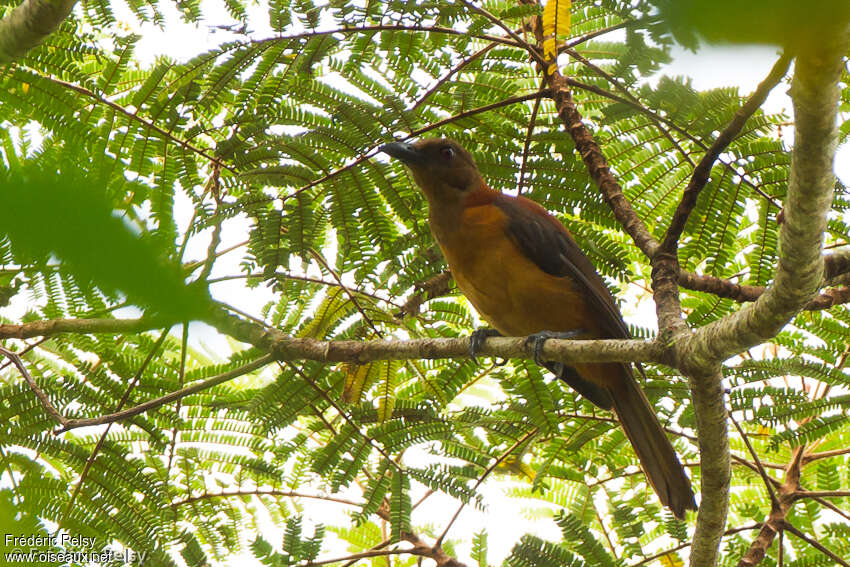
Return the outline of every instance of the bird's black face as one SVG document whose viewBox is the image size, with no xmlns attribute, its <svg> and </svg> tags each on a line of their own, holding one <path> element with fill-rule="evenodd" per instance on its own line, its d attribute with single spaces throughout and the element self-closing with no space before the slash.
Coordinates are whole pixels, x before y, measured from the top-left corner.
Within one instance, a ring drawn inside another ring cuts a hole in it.
<svg viewBox="0 0 850 567">
<path fill-rule="evenodd" d="M 429 200 L 438 200 L 443 202 L 459 200 L 464 195 L 479 189 L 483 183 L 481 176 L 471 155 L 454 140 L 443 138 L 423 139 L 413 144 L 398 142 L 382 145 L 379 150 L 403 162 L 411 171 L 417 184 L 422 188 Z"/>
</svg>

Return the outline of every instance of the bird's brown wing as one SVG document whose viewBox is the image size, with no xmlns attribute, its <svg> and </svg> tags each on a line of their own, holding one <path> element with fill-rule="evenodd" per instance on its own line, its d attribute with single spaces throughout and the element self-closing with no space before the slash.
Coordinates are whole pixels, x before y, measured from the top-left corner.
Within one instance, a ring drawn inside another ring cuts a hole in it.
<svg viewBox="0 0 850 567">
<path fill-rule="evenodd" d="M 610 369 L 614 380 L 608 382 L 608 387 L 602 387 L 582 376 L 578 370 L 564 366 L 557 369 L 547 365 L 558 376 L 591 401 L 607 409 L 613 407 L 650 481 L 664 504 L 670 507 L 676 517 L 683 519 L 686 509 L 696 509 L 693 492 L 686 474 L 651 405 L 635 380 L 629 364 L 610 364 L 588 365 L 578 365 L 579 369 L 594 366 Z M 549 214 L 538 204 L 526 199 L 502 196 L 494 202 L 508 217 L 508 233 L 521 252 L 547 274 L 565 278 L 579 286 L 591 309 L 599 317 L 598 321 L 607 338 L 630 338 L 630 334 L 610 292 L 593 266 L 560 222 Z"/>
<path fill-rule="evenodd" d="M 527 258 L 531 259 L 540 269 L 551 275 L 568 278 L 583 289 L 593 311 L 599 315 L 601 326 L 604 330 L 607 338 L 632 338 L 612 295 L 590 261 L 578 246 L 563 225 L 538 204 L 525 198 L 502 195 L 493 203 L 500 208 L 508 218 L 508 233 L 513 241 Z"/>
</svg>

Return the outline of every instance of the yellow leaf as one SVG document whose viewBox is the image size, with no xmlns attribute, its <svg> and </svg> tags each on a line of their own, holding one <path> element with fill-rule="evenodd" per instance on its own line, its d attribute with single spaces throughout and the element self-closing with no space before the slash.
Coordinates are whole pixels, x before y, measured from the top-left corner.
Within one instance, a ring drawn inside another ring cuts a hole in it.
<svg viewBox="0 0 850 567">
<path fill-rule="evenodd" d="M 503 473 L 515 476 L 523 477 L 530 482 L 533 482 L 536 476 L 536 471 L 527 464 L 519 459 L 509 457 L 496 467 L 496 470 Z"/>
<path fill-rule="evenodd" d="M 670 553 L 660 557 L 659 560 L 660 564 L 665 567 L 683 567 L 684 563 L 682 559 L 675 553 Z"/>
<path fill-rule="evenodd" d="M 27 83 L 23 83 L 22 86 L 22 90 L 24 94 L 28 93 L 29 88 L 29 84 Z"/>
<path fill-rule="evenodd" d="M 367 383 L 371 368 L 371 364 L 344 364 L 342 367 L 345 377 L 342 399 L 347 403 L 356 403 L 360 400 L 364 391 L 368 387 Z"/>
<path fill-rule="evenodd" d="M 571 0 L 548 0 L 544 7 L 542 19 L 543 24 L 544 46 L 544 58 L 548 60 L 553 59 L 557 55 L 556 42 L 557 36 L 568 36 L 570 29 L 570 14 Z"/>
</svg>

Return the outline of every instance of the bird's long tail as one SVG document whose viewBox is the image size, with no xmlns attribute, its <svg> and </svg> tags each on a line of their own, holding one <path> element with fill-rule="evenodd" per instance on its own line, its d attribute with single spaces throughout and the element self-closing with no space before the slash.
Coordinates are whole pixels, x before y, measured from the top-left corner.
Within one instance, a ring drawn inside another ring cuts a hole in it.
<svg viewBox="0 0 850 567">
<path fill-rule="evenodd" d="M 667 437 L 650 403 L 632 375 L 630 368 L 624 365 L 621 379 L 615 388 L 610 388 L 615 412 L 636 453 L 649 481 L 665 506 L 669 507 L 676 517 L 682 519 L 687 509 L 696 510 L 697 508 L 690 483 L 671 443 Z"/>
</svg>

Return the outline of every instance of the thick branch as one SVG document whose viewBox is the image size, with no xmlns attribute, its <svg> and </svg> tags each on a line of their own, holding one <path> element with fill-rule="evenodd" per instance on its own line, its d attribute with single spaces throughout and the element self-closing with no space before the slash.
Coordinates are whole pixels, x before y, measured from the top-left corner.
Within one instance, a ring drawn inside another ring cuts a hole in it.
<svg viewBox="0 0 850 567">
<path fill-rule="evenodd" d="M 638 247 L 650 258 L 654 255 L 659 245 L 658 241 L 650 234 L 646 226 L 626 198 L 619 183 L 612 173 L 599 145 L 582 121 L 565 78 L 557 71 L 544 74 L 559 115 L 575 144 L 576 149 L 584 162 L 591 177 L 601 193 L 605 202 L 609 205 L 618 221 L 632 238 Z"/>
<path fill-rule="evenodd" d="M 832 167 L 837 139 L 836 115 L 839 90 L 837 84 L 842 67 L 842 56 L 846 51 L 846 29 L 842 33 L 824 37 L 822 41 L 798 53 L 791 94 L 794 102 L 796 131 L 784 221 L 780 231 L 780 258 L 774 282 L 756 302 L 725 318 L 701 328 L 680 345 L 681 359 L 698 364 L 704 361 L 722 360 L 775 336 L 790 319 L 811 301 L 823 279 L 822 237 L 826 227 L 826 215 L 831 206 L 834 183 Z"/>
<path fill-rule="evenodd" d="M 26 339 L 36 337 L 47 337 L 62 333 L 94 334 L 99 333 L 120 333 L 124 334 L 135 333 L 161 328 L 168 324 L 164 320 L 149 318 L 142 318 L 138 319 L 60 319 L 37 321 L 15 325 L 11 324 L 0 324 L 0 339 Z"/>
<path fill-rule="evenodd" d="M 223 311 L 215 311 L 206 320 L 224 334 L 272 353 L 277 360 L 313 360 L 325 362 L 354 362 L 363 363 L 380 360 L 468 358 L 469 338 L 356 341 L 322 341 L 306 338 L 293 338 L 279 331 L 228 314 Z M 668 360 L 664 346 L 654 341 L 630 340 L 572 340 L 550 339 L 543 346 L 543 355 L 547 360 L 569 362 L 664 362 Z M 0 325 L 0 339 L 16 338 L 22 339 L 66 333 L 137 333 L 162 327 L 168 324 L 161 320 L 143 319 L 63 319 L 39 321 L 17 325 Z M 523 337 L 494 337 L 486 340 L 479 352 L 480 355 L 502 358 L 531 358 L 532 353 Z M 439 283 L 445 283 L 441 274 Z"/>
<path fill-rule="evenodd" d="M 755 286 L 739 284 L 731 280 L 709 275 L 702 275 L 689 272 L 679 271 L 678 280 L 678 285 L 683 288 L 695 291 L 710 293 L 722 298 L 728 298 L 738 302 L 754 302 L 763 295 L 767 288 L 763 286 Z M 846 286 L 825 289 L 806 304 L 802 309 L 811 311 L 822 310 L 838 305 L 850 302 L 850 288 Z M 824 255 L 825 269 L 823 284 L 829 284 L 836 276 L 829 276 L 830 273 L 844 274 L 845 265 L 843 265 L 845 254 Z M 831 261 L 834 257 L 838 261 Z"/>
<path fill-rule="evenodd" d="M 724 532 L 728 510 L 731 470 L 727 418 L 722 382 L 721 366 L 719 362 L 704 365 L 688 367 L 683 372 L 688 376 L 698 434 L 701 468 L 701 487 L 700 502 L 690 561 L 691 567 L 716 565 L 719 544 Z"/>
<path fill-rule="evenodd" d="M 321 341 L 305 338 L 292 338 L 279 331 L 265 328 L 219 311 L 206 320 L 222 333 L 271 353 L 277 360 L 313 360 L 325 362 L 342 362 L 365 363 L 378 360 L 465 358 L 469 356 L 469 338 L 359 341 Z M 545 359 L 570 363 L 581 362 L 662 362 L 666 361 L 665 348 L 660 343 L 640 340 L 571 340 L 549 339 L 544 345 L 542 354 Z M 503 358 L 532 358 L 532 350 L 524 337 L 493 337 L 486 339 L 479 351 L 479 355 Z"/>
<path fill-rule="evenodd" d="M 40 44 L 48 35 L 56 30 L 70 13 L 77 0 L 25 0 L 0 21 L 0 64 L 12 62 L 24 56 L 26 52 Z"/>
</svg>

